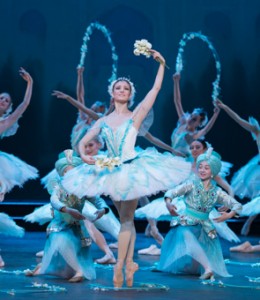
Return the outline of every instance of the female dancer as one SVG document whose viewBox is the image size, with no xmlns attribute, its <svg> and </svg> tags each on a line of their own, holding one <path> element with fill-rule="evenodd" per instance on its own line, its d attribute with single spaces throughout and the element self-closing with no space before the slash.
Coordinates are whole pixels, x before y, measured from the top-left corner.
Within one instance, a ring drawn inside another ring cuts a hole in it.
<svg viewBox="0 0 260 300">
<path fill-rule="evenodd" d="M 218 203 L 230 208 L 230 213 L 222 212 L 220 217 L 215 218 L 215 222 L 222 222 L 232 217 L 242 209 L 242 205 L 214 184 L 212 178 L 220 172 L 221 166 L 221 161 L 219 157 L 216 153 L 212 153 L 212 147 L 205 154 L 201 154 L 197 160 L 197 165 L 199 178 L 188 181 L 169 191 L 165 195 L 165 200 L 170 212 L 176 216 L 171 223 L 173 227 L 166 237 L 162 246 L 162 250 L 158 269 L 162 271 L 176 274 L 181 273 L 196 274 L 201 273 L 201 265 L 204 269 L 204 273 L 199 277 L 202 279 L 208 279 L 212 277 L 214 273 L 225 277 L 230 276 L 226 269 L 220 245 L 214 225 L 209 218 L 209 214 L 213 207 Z M 184 212 L 180 215 L 175 213 L 176 207 L 170 203 L 173 199 L 182 195 L 185 196 L 184 201 L 186 205 Z"/>
<path fill-rule="evenodd" d="M 107 116 L 100 118 L 79 143 L 79 150 L 81 157 L 87 164 L 94 165 L 96 160 L 92 157 L 86 155 L 84 150 L 85 144 L 95 136 L 101 132 L 105 140 L 108 149 L 109 157 L 102 162 L 97 162 L 99 166 L 90 168 L 85 165 L 80 166 L 71 171 L 64 179 L 63 184 L 68 191 L 79 196 L 93 196 L 97 194 L 105 194 L 111 197 L 118 211 L 121 225 L 118 241 L 118 258 L 117 263 L 114 268 L 114 275 L 113 280 L 115 288 L 123 285 L 124 278 L 122 269 L 126 263 L 125 273 L 127 286 L 131 287 L 133 284 L 133 275 L 138 268 L 137 264 L 133 262 L 134 248 L 136 235 L 133 219 L 138 200 L 142 196 L 153 194 L 166 189 L 168 185 L 174 185 L 184 180 L 187 176 L 191 166 L 181 158 L 173 157 L 169 154 L 160 154 L 154 149 L 135 152 L 135 144 L 138 131 L 143 121 L 152 107 L 160 90 L 164 74 L 165 60 L 156 50 L 151 50 L 154 59 L 161 61 L 153 87 L 133 112 L 129 110 L 128 105 L 133 99 L 135 91 L 133 84 L 127 78 L 120 78 L 113 82 L 109 87 L 109 92 L 114 101 L 115 109 L 112 113 Z"/>
<path fill-rule="evenodd" d="M 258 196 L 260 196 L 260 166 L 259 162 L 260 148 L 260 127 L 257 120 L 252 117 L 249 117 L 249 122 L 243 119 L 235 112 L 229 107 L 221 101 L 217 99 L 216 104 L 217 106 L 222 109 L 236 122 L 243 128 L 250 132 L 256 142 L 258 149 L 258 154 L 237 172 L 236 172 L 231 181 L 231 185 L 233 189 L 235 194 L 241 198 L 247 197 L 252 199 L 248 204 L 247 210 L 247 214 L 249 217 L 245 223 L 241 231 L 241 235 L 246 235 L 249 233 L 251 225 L 258 213 L 253 213 L 260 210 L 260 201 L 254 201 L 254 206 L 249 203 L 255 199 L 260 199 Z"/>
<path fill-rule="evenodd" d="M 15 186 L 21 187 L 27 180 L 38 178 L 38 171 L 34 168 L 13 155 L 0 151 L 0 201 L 3 201 L 5 194 L 10 191 Z M 28 106 L 30 102 L 32 93 L 33 81 L 29 73 L 22 68 L 20 68 L 19 73 L 22 78 L 27 82 L 27 86 L 23 102 L 12 112 L 12 103 L 10 95 L 7 93 L 0 93 L 0 138 L 8 137 L 15 134 L 18 128 L 17 122 Z M 0 216 L 1 230 L 7 234 L 10 230 L 10 235 L 15 235 L 15 232 L 12 233 L 13 224 L 18 230 L 18 235 L 21 235 L 21 231 L 22 229 L 14 224 L 10 217 L 5 214 L 1 214 Z M 4 262 L 0 255 L 0 266 L 4 266 Z M 4 223 L 6 225 L 4 231 Z"/>
<path fill-rule="evenodd" d="M 42 274 L 49 274 L 69 278 L 69 282 L 80 282 L 85 278 L 90 280 L 96 278 L 95 271 L 91 256 L 90 250 L 91 240 L 83 222 L 85 218 L 82 212 L 85 200 L 69 194 L 62 186 L 60 182 L 65 173 L 82 163 L 81 159 L 73 153 L 73 150 L 69 149 L 61 153 L 55 164 L 55 168 L 61 179 L 55 185 L 51 197 L 51 204 L 54 210 L 54 217 L 47 229 L 47 236 L 42 263 L 37 265 L 34 270 L 27 270 L 25 275 L 32 276 Z"/>
<path fill-rule="evenodd" d="M 175 106 L 179 119 L 177 127 L 173 132 L 171 138 L 172 144 L 172 148 L 180 152 L 184 155 L 188 157 L 190 156 L 190 151 L 189 146 L 193 140 L 204 137 L 210 130 L 213 126 L 219 114 L 219 110 L 216 106 L 214 109 L 214 113 L 212 117 L 208 123 L 207 113 L 203 109 L 199 108 L 194 109 L 192 113 L 190 114 L 184 112 L 182 105 L 180 89 L 180 73 L 173 74 L 174 86 L 174 102 Z"/>
</svg>

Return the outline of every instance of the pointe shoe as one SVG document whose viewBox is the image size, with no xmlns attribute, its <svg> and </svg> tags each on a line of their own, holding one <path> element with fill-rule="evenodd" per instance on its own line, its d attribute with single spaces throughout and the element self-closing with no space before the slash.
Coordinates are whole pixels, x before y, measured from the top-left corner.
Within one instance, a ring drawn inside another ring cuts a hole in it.
<svg viewBox="0 0 260 300">
<path fill-rule="evenodd" d="M 134 274 L 139 268 L 138 264 L 132 261 L 128 262 L 127 261 L 125 272 L 126 280 L 126 284 L 128 287 L 132 287 L 133 285 L 133 280 Z"/>
<path fill-rule="evenodd" d="M 68 280 L 68 282 L 73 283 L 78 283 L 83 281 L 84 279 L 85 278 L 81 275 L 82 276 L 74 276 Z"/>
<path fill-rule="evenodd" d="M 114 256 L 106 254 L 105 256 L 99 259 L 96 259 L 95 262 L 99 264 L 115 264 L 116 262 L 116 258 L 115 260 Z"/>
<path fill-rule="evenodd" d="M 161 253 L 161 249 L 159 249 L 156 245 L 152 245 L 148 248 L 143 249 L 139 250 L 138 249 L 138 254 L 145 255 L 158 255 L 158 257 Z"/>
<path fill-rule="evenodd" d="M 43 250 L 36 253 L 36 257 L 40 257 L 40 258 L 44 256 L 44 251 Z"/>
<path fill-rule="evenodd" d="M 212 271 L 208 271 L 210 272 L 206 272 L 199 277 L 199 279 L 204 280 L 208 280 L 208 279 L 212 280 L 214 277 L 214 275 Z"/>
<path fill-rule="evenodd" d="M 123 267 L 122 263 L 117 262 L 115 266 L 114 267 L 113 283 L 115 288 L 121 288 L 123 284 L 124 279 L 123 274 L 122 267 Z"/>
</svg>

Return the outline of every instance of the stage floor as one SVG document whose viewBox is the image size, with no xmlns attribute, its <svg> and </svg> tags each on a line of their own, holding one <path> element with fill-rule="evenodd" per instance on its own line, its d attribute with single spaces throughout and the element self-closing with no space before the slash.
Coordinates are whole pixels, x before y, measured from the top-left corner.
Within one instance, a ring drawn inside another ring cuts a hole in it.
<svg viewBox="0 0 260 300">
<path fill-rule="evenodd" d="M 148 247 L 154 243 L 154 239 L 145 237 L 144 234 L 138 234 L 137 238 L 135 259 L 139 264 L 140 269 L 135 276 L 135 283 L 133 289 L 117 290 L 119 291 L 112 290 L 112 266 L 97 266 L 97 278 L 94 282 L 85 281 L 81 283 L 69 283 L 62 279 L 47 276 L 31 277 L 27 277 L 18 272 L 32 267 L 36 265 L 40 260 L 34 256 L 36 252 L 43 249 L 45 241 L 45 232 L 27 232 L 22 239 L 6 237 L 2 236 L 0 244 L 2 250 L 1 254 L 6 264 L 6 267 L 0 269 L 0 299 L 33 299 L 37 297 L 38 300 L 43 299 L 81 300 L 82 299 L 150 299 L 197 299 L 201 300 L 226 299 L 260 299 L 260 252 L 251 254 L 229 252 L 229 247 L 235 244 L 221 240 L 224 256 L 225 258 L 230 260 L 227 266 L 229 272 L 234 275 L 232 278 L 215 278 L 215 282 L 211 284 L 204 284 L 196 276 L 189 276 L 171 275 L 152 271 L 152 267 L 158 260 L 159 256 L 138 255 L 137 250 Z M 247 240 L 256 245 L 259 241 L 260 237 L 254 236 L 249 237 L 241 237 L 241 242 Z M 98 249 L 96 245 L 92 244 L 93 259 L 103 256 L 102 252 Z M 65 291 L 52 291 L 48 289 L 53 285 L 67 289 Z M 47 287 L 29 287 L 35 282 L 42 284 L 47 284 Z M 157 284 L 157 286 L 151 285 L 151 290 L 147 289 L 147 285 L 141 288 L 142 283 L 150 283 Z M 250 282 L 248 277 L 254 278 L 258 278 L 258 282 Z M 100 285 L 104 287 L 103 291 L 93 286 Z M 114 242 L 107 237 L 107 242 Z M 222 281 L 224 286 L 220 286 Z M 13 271 L 17 271 L 16 275 Z"/>
</svg>

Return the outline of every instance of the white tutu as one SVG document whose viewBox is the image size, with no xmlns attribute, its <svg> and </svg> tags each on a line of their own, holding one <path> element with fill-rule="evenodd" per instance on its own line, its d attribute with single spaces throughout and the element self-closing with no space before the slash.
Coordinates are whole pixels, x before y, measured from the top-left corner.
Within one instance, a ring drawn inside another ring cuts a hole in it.
<svg viewBox="0 0 260 300">
<path fill-rule="evenodd" d="M 172 217 L 169 212 L 167 208 L 163 197 L 158 199 L 154 200 L 149 204 L 136 210 L 135 215 L 136 218 L 151 218 L 155 219 L 159 221 L 171 221 Z M 226 240 L 236 242 L 240 242 L 240 240 L 236 234 L 229 228 L 226 222 L 217 223 L 213 219 L 221 215 L 215 208 L 210 212 L 209 217 L 213 222 L 217 232 L 219 236 Z M 177 207 L 177 212 L 180 216 L 184 213 L 185 209 L 185 204 L 183 200 L 184 196 L 173 199 L 171 203 Z"/>
<path fill-rule="evenodd" d="M 0 213 L 0 234 L 8 235 L 18 237 L 23 237 L 24 235 L 24 228 L 21 227 L 16 224 L 11 217 L 4 213 Z"/>
<path fill-rule="evenodd" d="M 8 154 L 4 152 L 0 151 L 0 178 L 1 192 L 6 193 L 10 191 L 14 186 L 17 186 L 22 187 L 22 186 L 26 181 L 30 179 L 34 179 L 38 177 L 38 170 L 11 154 Z"/>
<path fill-rule="evenodd" d="M 255 215 L 260 214 L 260 197 L 256 197 L 244 205 L 243 204 L 242 211 L 240 214 L 242 216 L 251 216 Z"/>
<path fill-rule="evenodd" d="M 221 161 L 221 169 L 218 175 L 222 177 L 223 178 L 224 178 L 230 174 L 230 170 L 233 166 L 233 164 L 225 161 Z"/>
<path fill-rule="evenodd" d="M 260 172 L 259 155 L 257 155 L 238 171 L 235 173 L 231 181 L 231 185 L 233 189 L 235 194 L 241 198 L 241 199 L 245 197 L 252 198 L 256 198 L 254 197 L 260 196 Z"/>
<path fill-rule="evenodd" d="M 53 169 L 52 171 L 47 174 L 47 175 L 42 178 L 41 177 L 41 182 L 47 190 L 50 195 L 52 194 L 54 186 L 55 186 L 60 179 L 60 177 L 56 170 L 57 169 Z"/>
<path fill-rule="evenodd" d="M 92 197 L 103 194 L 109 196 L 116 201 L 137 199 L 143 196 L 151 195 L 172 188 L 186 179 L 190 175 L 191 164 L 187 162 L 182 158 L 178 157 L 174 157 L 168 153 L 161 154 L 154 148 L 148 148 L 148 149 L 138 152 L 138 156 L 134 159 L 128 162 L 127 161 L 110 171 L 108 168 L 99 169 L 94 165 L 84 164 L 73 169 L 64 176 L 63 185 L 71 194 L 74 194 L 80 198 L 84 196 Z"/>
<path fill-rule="evenodd" d="M 37 208 L 31 213 L 27 215 L 23 218 L 26 222 L 37 223 L 38 223 L 41 225 L 48 223 L 53 219 L 53 215 L 52 211 L 53 211 L 52 207 L 50 203 L 49 203 Z"/>
</svg>

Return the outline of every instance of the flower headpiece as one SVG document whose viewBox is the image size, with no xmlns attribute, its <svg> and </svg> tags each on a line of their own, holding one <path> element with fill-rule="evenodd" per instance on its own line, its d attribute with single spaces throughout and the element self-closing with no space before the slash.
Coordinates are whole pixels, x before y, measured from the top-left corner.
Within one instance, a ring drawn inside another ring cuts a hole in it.
<svg viewBox="0 0 260 300">
<path fill-rule="evenodd" d="M 203 108 L 195 108 L 192 113 L 192 114 L 196 114 L 202 116 L 203 114 L 204 118 L 204 119 L 201 123 L 199 127 L 204 127 L 208 122 L 208 117 L 206 111 L 205 112 Z"/>
<path fill-rule="evenodd" d="M 131 95 L 129 99 L 129 103 L 128 107 L 131 107 L 134 103 L 134 99 L 136 91 L 136 90 L 133 83 L 127 78 L 125 77 L 120 77 L 118 78 L 112 82 L 111 83 L 108 87 L 108 92 L 111 97 L 113 97 L 113 92 L 114 86 L 117 82 L 122 81 L 124 81 L 128 83 L 130 87 L 131 93 Z"/>
</svg>

